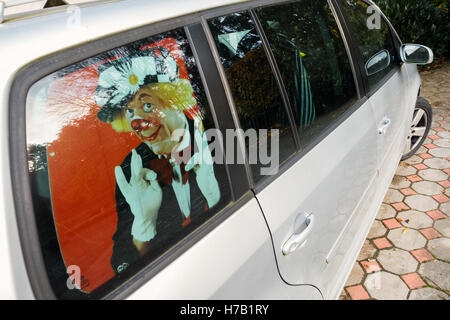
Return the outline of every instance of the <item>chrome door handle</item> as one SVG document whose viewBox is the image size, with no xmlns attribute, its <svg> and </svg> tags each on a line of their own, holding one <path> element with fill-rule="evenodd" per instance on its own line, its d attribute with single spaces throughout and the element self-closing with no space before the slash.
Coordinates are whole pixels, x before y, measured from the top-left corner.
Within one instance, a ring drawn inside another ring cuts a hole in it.
<svg viewBox="0 0 450 320">
<path fill-rule="evenodd" d="M 391 121 L 390 119 L 385 117 L 382 122 L 380 128 L 379 126 L 378 132 L 380 135 L 385 134 L 387 130 L 391 123 Z"/>
<path fill-rule="evenodd" d="M 294 233 L 284 244 L 282 248 L 282 252 L 285 256 L 290 254 L 299 248 L 300 248 L 305 244 L 307 239 L 310 235 L 313 229 L 314 222 L 314 218 L 313 213 L 306 218 L 305 223 L 307 225 L 306 229 L 305 229 L 299 233 Z"/>
</svg>

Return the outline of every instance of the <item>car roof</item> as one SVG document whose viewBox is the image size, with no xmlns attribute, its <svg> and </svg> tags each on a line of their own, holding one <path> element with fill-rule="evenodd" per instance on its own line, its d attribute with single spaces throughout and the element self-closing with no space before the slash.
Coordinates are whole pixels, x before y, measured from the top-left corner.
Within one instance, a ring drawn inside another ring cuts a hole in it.
<svg viewBox="0 0 450 320">
<path fill-rule="evenodd" d="M 47 55 L 88 42 L 125 31 L 189 14 L 227 5 L 245 2 L 247 0 L 197 0 L 193 1 L 171 0 L 160 1 L 138 0 L 114 0 L 83 4 L 79 6 L 67 6 L 45 9 L 22 16 L 13 18 L 0 23 L 0 42 L 2 46 L 0 53 L 0 100 L 5 101 L 7 93 L 5 89 L 19 69 L 32 62 Z"/>
<path fill-rule="evenodd" d="M 0 0 L 0 23 L 6 20 L 31 17 L 37 14 L 50 14 L 55 12 L 55 8 L 60 9 L 62 6 L 64 11 L 67 7 L 71 5 L 82 6 L 87 6 L 96 5 L 107 2 L 117 2 L 121 0 L 46 0 Z M 223 5 L 223 1 L 215 1 L 213 0 L 208 2 L 213 6 Z M 197 4 L 206 1 L 191 1 L 192 7 L 195 7 Z M 186 13 L 190 13 L 191 11 L 189 6 L 184 6 L 186 10 Z M 152 2 L 153 4 L 157 4 L 161 2 L 149 0 L 146 2 Z M 179 0 L 179 5 L 183 6 L 185 3 Z M 236 1 L 225 1 L 231 3 L 236 3 Z"/>
</svg>

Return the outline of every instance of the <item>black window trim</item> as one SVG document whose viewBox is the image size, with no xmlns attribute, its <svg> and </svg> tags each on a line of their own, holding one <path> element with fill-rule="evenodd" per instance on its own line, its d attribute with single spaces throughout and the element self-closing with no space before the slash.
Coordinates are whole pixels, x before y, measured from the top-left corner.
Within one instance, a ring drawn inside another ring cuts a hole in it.
<svg viewBox="0 0 450 320">
<path fill-rule="evenodd" d="M 26 137 L 26 99 L 29 89 L 35 82 L 52 73 L 65 67 L 104 52 L 150 36 L 155 35 L 179 28 L 184 28 L 187 37 L 192 51 L 196 59 L 198 58 L 197 45 L 193 45 L 191 26 L 200 23 L 200 13 L 196 13 L 125 31 L 65 49 L 38 59 L 20 69 L 16 74 L 12 82 L 9 98 L 9 123 L 15 125 L 8 128 L 10 145 L 10 155 L 12 188 L 20 241 L 27 272 L 34 296 L 38 299 L 57 299 L 53 292 L 48 276 L 39 242 L 39 235 L 36 223 L 30 180 L 28 173 L 28 165 Z M 102 296 L 92 296 L 101 299 L 108 299 L 125 298 L 144 284 L 179 256 L 186 251 L 254 197 L 245 178 L 243 166 L 237 166 L 231 171 L 225 164 L 230 185 L 232 198 L 230 203 L 177 244 L 160 257 L 156 259 L 111 291 Z M 213 95 L 206 93 L 215 125 L 221 130 L 221 126 L 234 126 L 234 124 L 225 124 L 221 118 L 218 122 L 216 107 L 230 111 L 226 101 L 217 101 L 217 92 Z M 216 77 L 214 73 L 215 63 L 210 63 L 208 69 L 203 67 L 203 61 L 196 60 L 197 66 L 204 85 L 206 83 L 204 77 L 207 72 L 212 78 Z M 205 91 L 209 91 L 209 86 L 204 86 Z"/>
<path fill-rule="evenodd" d="M 364 76 L 360 68 L 360 64 L 357 59 L 360 59 L 359 53 L 356 50 L 352 36 L 346 21 L 342 12 L 336 0 L 327 0 L 331 9 L 336 22 L 338 26 L 340 32 L 343 39 L 352 70 L 357 90 L 358 98 L 361 99 L 365 94 L 365 89 Z"/>
<path fill-rule="evenodd" d="M 201 18 L 201 23 L 207 39 L 210 50 L 214 58 L 216 64 L 218 68 L 219 75 L 224 89 L 235 127 L 236 128 L 242 128 L 234 102 L 231 91 L 230 86 L 226 77 L 225 72 L 223 68 L 220 63 L 219 54 L 216 47 L 214 43 L 214 39 L 207 23 L 207 19 L 210 19 L 209 15 L 203 15 Z M 246 155 L 245 142 L 243 137 L 240 131 L 237 132 L 238 149 L 240 150 L 241 154 Z M 254 186 L 253 175 L 249 164 L 246 158 L 245 161 L 245 172 L 247 179 L 250 183 L 250 187 Z"/>
<path fill-rule="evenodd" d="M 297 150 L 301 149 L 301 141 L 294 119 L 293 111 L 283 78 L 280 71 L 269 42 L 258 16 L 254 8 L 249 10 L 250 15 L 255 25 L 256 30 L 260 36 L 265 53 L 277 83 L 286 113 L 287 114 L 292 136 Z"/>
<path fill-rule="evenodd" d="M 247 12 L 250 16 L 254 23 L 257 31 L 260 36 L 263 47 L 270 67 L 277 83 L 285 110 L 288 117 L 290 130 L 296 148 L 294 152 L 287 160 L 291 159 L 296 154 L 300 148 L 298 133 L 295 127 L 289 100 L 287 96 L 286 90 L 274 58 L 272 54 L 263 29 L 257 26 L 257 21 L 253 10 L 264 5 L 289 3 L 294 0 L 269 1 L 263 0 L 247 3 L 234 5 L 229 7 L 225 10 L 212 10 L 202 16 L 202 24 L 204 29 L 219 70 L 223 85 L 227 94 L 228 102 L 232 112 L 236 127 L 240 129 L 242 128 L 233 96 L 224 68 L 220 61 L 220 56 L 215 43 L 213 35 L 208 24 L 208 20 L 222 16 L 242 12 Z M 257 187 L 268 180 L 272 180 L 280 174 L 266 177 L 257 182 L 254 181 L 252 169 L 246 156 L 245 163 L 247 170 L 247 175 L 252 189 L 256 192 Z M 237 134 L 241 150 L 244 150 L 244 155 L 246 155 L 245 139 L 240 130 Z"/>
<path fill-rule="evenodd" d="M 338 0 L 330 0 L 332 3 L 335 9 L 345 33 L 349 41 L 349 46 L 351 51 L 354 58 L 355 69 L 358 69 L 359 81 L 361 85 L 361 93 L 363 96 L 367 96 L 368 89 L 369 87 L 368 78 L 365 71 L 364 66 L 363 58 L 354 37 L 354 33 L 351 28 L 349 21 L 348 21 Z"/>
<path fill-rule="evenodd" d="M 303 147 L 301 143 L 301 139 L 295 127 L 295 124 L 291 124 L 291 132 L 293 127 L 294 136 L 298 137 L 301 147 L 296 150 L 284 163 L 280 165 L 278 172 L 274 175 L 268 176 L 263 178 L 255 184 L 253 180 L 250 166 L 246 161 L 248 173 L 252 188 L 256 195 L 289 169 L 336 129 L 367 101 L 367 97 L 364 95 L 362 79 L 360 72 L 359 64 L 354 62 L 354 57 L 357 57 L 348 29 L 345 28 L 345 23 L 336 10 L 334 0 L 320 0 L 327 1 L 333 16 L 338 26 L 348 57 L 355 83 L 356 95 L 356 101 L 333 123 L 307 145 Z M 284 0 L 276 1 L 260 0 L 247 3 L 234 5 L 230 6 L 223 10 L 214 9 L 209 11 L 202 15 L 201 19 L 209 42 L 221 75 L 222 81 L 227 94 L 237 128 L 242 128 L 239 120 L 229 84 L 222 65 L 220 62 L 219 55 L 211 32 L 208 25 L 207 20 L 221 16 L 239 12 L 247 11 L 254 14 L 253 10 L 263 6 L 290 3 L 301 0 Z M 265 50 L 270 47 L 263 29 L 259 27 L 257 30 L 261 37 Z M 276 78 L 278 84 L 282 86 L 281 94 L 287 94 L 283 82 L 281 78 Z M 279 70 L 274 59 L 269 59 L 270 53 L 268 59 L 272 69 L 273 70 Z M 252 14 L 252 19 L 257 18 L 257 15 Z M 288 113 L 288 118 L 292 117 L 291 113 Z M 244 137 L 240 137 L 242 142 Z M 243 142 L 240 143 L 243 147 Z"/>
<path fill-rule="evenodd" d="M 217 65 L 222 83 L 224 87 L 235 125 L 235 128 L 242 128 L 234 102 L 230 86 L 226 77 L 225 72 L 221 63 L 214 39 L 207 22 L 210 19 L 239 12 L 248 11 L 251 16 L 252 9 L 267 5 L 273 5 L 293 2 L 299 0 L 256 0 L 235 4 L 224 7 L 214 8 L 203 12 L 201 16 L 201 22 L 208 41 L 210 49 L 213 55 Z M 276 77 L 277 66 L 274 64 L 274 60 L 270 60 L 266 50 L 270 47 L 266 40 L 261 39 L 267 56 L 268 56 L 269 64 L 274 73 L 280 92 L 284 104 L 286 108 L 290 109 L 287 113 L 295 145 L 297 150 L 291 157 L 297 153 L 301 145 L 299 136 L 294 123 L 291 109 L 289 108 L 289 100 L 284 86 L 281 79 Z M 251 188 L 254 188 L 263 181 L 260 181 L 255 185 L 250 165 L 245 158 L 245 163 L 247 179 L 250 183 Z M 237 136 L 240 152 L 245 155 L 246 155 L 244 138 L 239 131 Z M 260 30 L 260 34 L 265 36 L 263 30 Z M 329 0 L 321 0 L 325 1 Z"/>
</svg>

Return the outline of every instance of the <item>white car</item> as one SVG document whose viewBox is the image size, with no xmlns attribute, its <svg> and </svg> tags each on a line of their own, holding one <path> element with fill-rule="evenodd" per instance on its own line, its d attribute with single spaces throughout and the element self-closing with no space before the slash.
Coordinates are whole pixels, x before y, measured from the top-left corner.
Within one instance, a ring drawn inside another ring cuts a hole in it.
<svg viewBox="0 0 450 320">
<path fill-rule="evenodd" d="M 431 63 L 434 55 L 429 48 L 415 44 L 403 44 L 391 24 L 371 1 L 339 0 L 256 0 L 160 1 L 133 0 L 103 1 L 53 7 L 20 13 L 11 9 L 37 1 L 0 1 L 0 96 L 1 112 L 0 205 L 1 299 L 337 299 L 371 226 L 401 158 L 412 156 L 426 138 L 431 122 L 431 109 L 427 101 L 419 97 L 421 81 L 415 65 Z"/>
</svg>

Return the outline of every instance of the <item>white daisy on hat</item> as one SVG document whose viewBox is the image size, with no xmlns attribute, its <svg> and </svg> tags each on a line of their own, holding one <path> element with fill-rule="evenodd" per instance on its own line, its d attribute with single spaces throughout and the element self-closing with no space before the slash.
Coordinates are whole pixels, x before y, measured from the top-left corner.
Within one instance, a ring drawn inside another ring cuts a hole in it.
<svg viewBox="0 0 450 320">
<path fill-rule="evenodd" d="M 117 59 L 110 61 L 99 66 L 99 76 L 98 85 L 95 92 L 95 103 L 102 107 L 97 115 L 100 120 L 108 123 L 113 121 L 115 114 L 123 109 L 141 86 L 152 83 L 174 82 L 178 80 L 179 72 L 178 66 L 174 58 L 166 48 L 160 47 L 156 47 L 148 49 L 135 51 L 130 54 L 127 54 Z"/>
</svg>

